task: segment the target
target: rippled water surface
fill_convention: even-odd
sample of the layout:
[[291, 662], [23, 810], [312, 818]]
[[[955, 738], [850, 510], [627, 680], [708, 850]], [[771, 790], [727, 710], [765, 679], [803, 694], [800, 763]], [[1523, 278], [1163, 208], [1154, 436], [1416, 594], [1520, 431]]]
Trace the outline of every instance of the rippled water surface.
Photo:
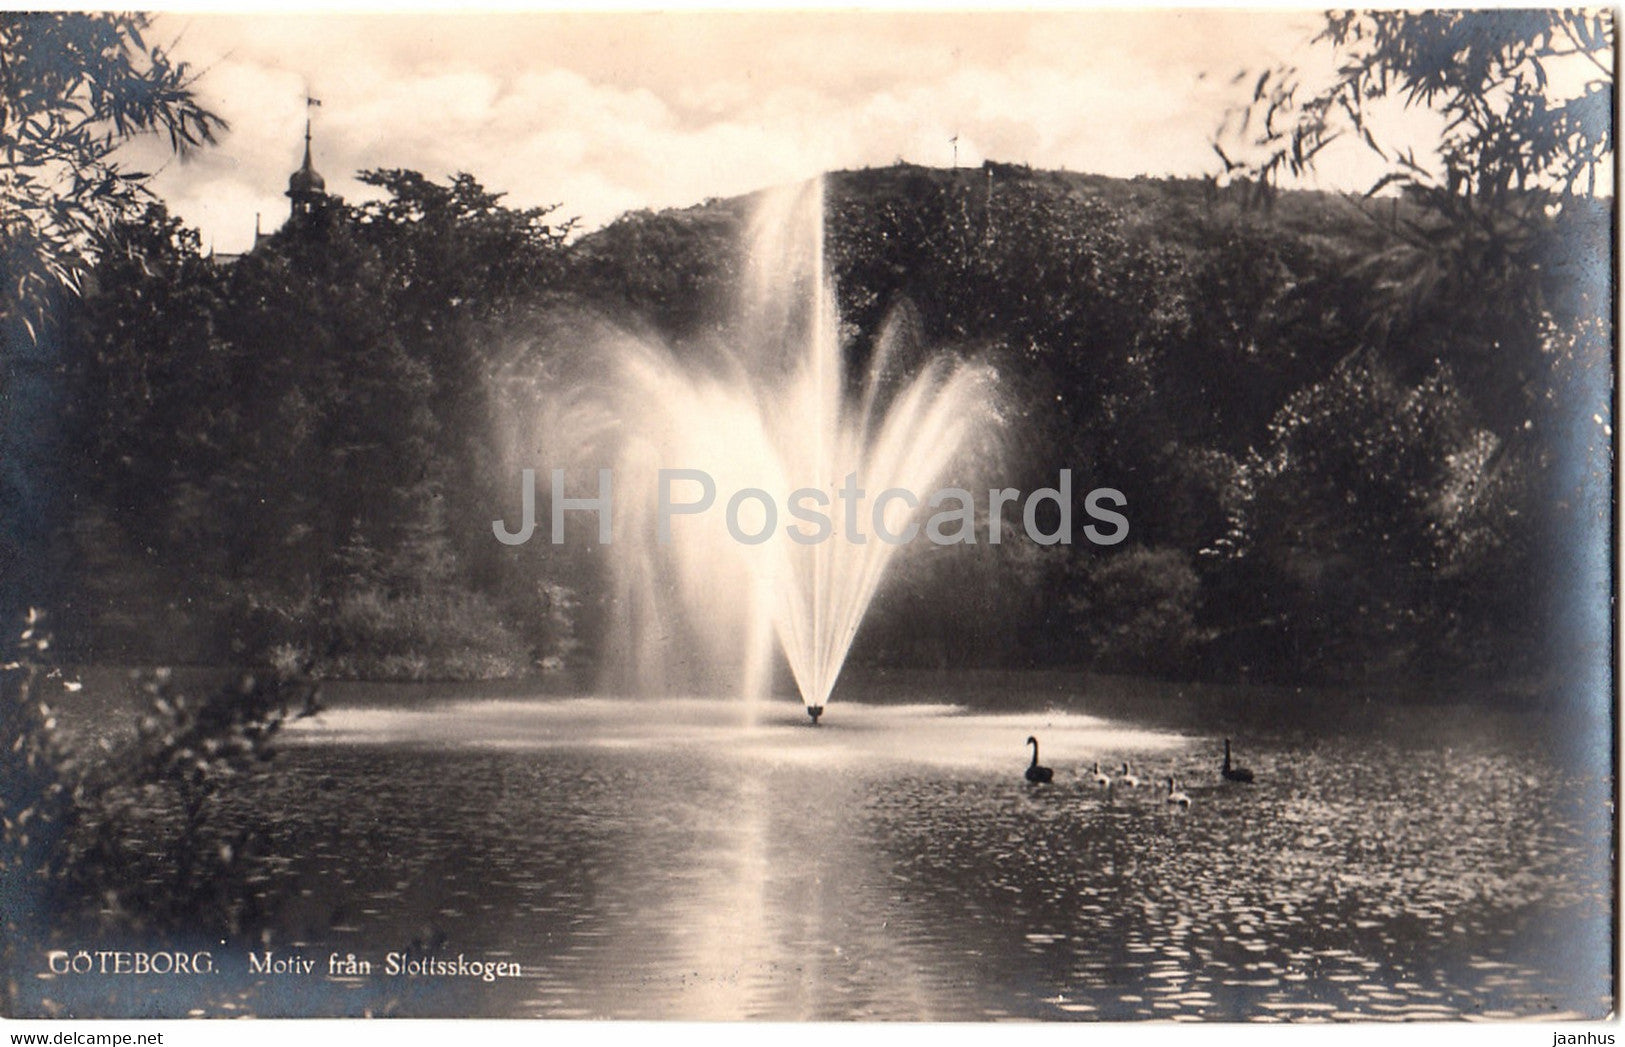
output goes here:
[[[603, 699], [432, 700], [343, 704], [299, 725], [253, 803], [273, 825], [297, 898], [282, 912], [275, 948], [321, 958], [335, 952], [380, 961], [391, 950], [520, 962], [525, 977], [495, 981], [389, 978], [322, 980], [319, 992], [261, 975], [224, 1004], [261, 1014], [352, 1013], [571, 1017], [956, 1020], [994, 1018], [1301, 1020], [1603, 1015], [1609, 1008], [1609, 782], [1561, 770], [1504, 731], [1440, 742], [1406, 730], [1245, 737], [1238, 748], [1259, 784], [1224, 784], [1218, 774], [1220, 737], [1054, 712], [975, 714], [948, 705], [835, 705], [816, 731], [789, 701], [758, 713], [724, 702], [627, 703]], [[1038, 734], [1056, 783], [1034, 788], [1022, 779], [1028, 733]], [[1143, 784], [1104, 792], [1089, 781], [1092, 762], [1114, 770], [1127, 758]], [[1189, 810], [1164, 803], [1168, 774], [1193, 798]]]

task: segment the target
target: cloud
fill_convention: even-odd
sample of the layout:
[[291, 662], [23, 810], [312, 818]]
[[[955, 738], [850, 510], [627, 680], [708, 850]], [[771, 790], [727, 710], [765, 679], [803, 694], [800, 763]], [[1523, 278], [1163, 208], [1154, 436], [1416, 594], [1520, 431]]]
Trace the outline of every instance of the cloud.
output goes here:
[[176, 210], [225, 250], [241, 250], [251, 241], [256, 210], [274, 227], [286, 214], [285, 181], [302, 156], [306, 92], [324, 100], [313, 115], [315, 163], [333, 191], [353, 200], [370, 194], [353, 176], [367, 167], [410, 167], [436, 178], [466, 170], [522, 207], [555, 203], [594, 226], [631, 207], [680, 205], [837, 169], [904, 160], [946, 166], [957, 134], [962, 164], [988, 158], [1114, 174], [1202, 172], [1212, 164], [1206, 141], [1223, 113], [1230, 71], [1274, 60], [1307, 35], [1298, 16], [1223, 13], [950, 14], [801, 12], [740, 14], [163, 16], [160, 27], [183, 35], [176, 49], [202, 69], [201, 95], [233, 123], [229, 137], [192, 163], [167, 165], [154, 184]]

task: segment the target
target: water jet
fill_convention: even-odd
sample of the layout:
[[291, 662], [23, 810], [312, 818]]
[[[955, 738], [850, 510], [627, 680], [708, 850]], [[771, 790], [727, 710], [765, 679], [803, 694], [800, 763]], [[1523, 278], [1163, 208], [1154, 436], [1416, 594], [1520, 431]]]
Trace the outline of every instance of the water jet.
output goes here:
[[[849, 374], [849, 361], [862, 355], [843, 327], [825, 257], [824, 184], [820, 180], [763, 193], [748, 231], [744, 273], [731, 316], [710, 340], [674, 346], [619, 330], [592, 346], [597, 367], [610, 362], [552, 441], [588, 449], [576, 467], [604, 466], [597, 449], [610, 450], [615, 482], [614, 543], [606, 546], [613, 594], [606, 664], [625, 667], [636, 690], [653, 694], [734, 692], [757, 701], [771, 693], [775, 666], [781, 658], [814, 725], [820, 722], [852, 643], [899, 547], [860, 531], [860, 526], [899, 535], [919, 526], [932, 491], [976, 445], [971, 439], [990, 417], [993, 371], [977, 361], [923, 352], [913, 315], [901, 307], [882, 325], [860, 373]], [[773, 522], [781, 505], [819, 530], [820, 541]], [[736, 493], [724, 513], [687, 512], [730, 490]], [[838, 509], [812, 518], [797, 511], [810, 503]]]

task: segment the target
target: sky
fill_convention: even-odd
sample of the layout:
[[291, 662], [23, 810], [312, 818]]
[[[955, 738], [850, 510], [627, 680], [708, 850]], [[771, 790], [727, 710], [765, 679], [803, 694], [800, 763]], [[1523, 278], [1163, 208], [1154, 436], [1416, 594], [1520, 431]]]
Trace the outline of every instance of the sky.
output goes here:
[[[1175, 12], [576, 13], [159, 15], [151, 35], [199, 71], [199, 99], [231, 123], [218, 144], [182, 161], [151, 141], [136, 144], [131, 159], [157, 171], [151, 186], [216, 251], [241, 252], [252, 243], [256, 212], [267, 232], [287, 218], [286, 179], [301, 161], [305, 119], [312, 121], [314, 163], [332, 191], [354, 202], [374, 192], [354, 179], [361, 169], [404, 166], [440, 179], [465, 170], [515, 206], [560, 205], [557, 214], [596, 228], [627, 209], [683, 206], [836, 170], [906, 161], [935, 166], [975, 166], [988, 159], [1120, 176], [1214, 173], [1218, 164], [1209, 144], [1227, 109], [1251, 90], [1236, 74], [1290, 60], [1312, 68], [1328, 58], [1305, 48], [1319, 21], [1315, 12], [1198, 10]], [[1381, 173], [1376, 159], [1354, 149], [1323, 162], [1320, 179], [1334, 188], [1364, 189]]]

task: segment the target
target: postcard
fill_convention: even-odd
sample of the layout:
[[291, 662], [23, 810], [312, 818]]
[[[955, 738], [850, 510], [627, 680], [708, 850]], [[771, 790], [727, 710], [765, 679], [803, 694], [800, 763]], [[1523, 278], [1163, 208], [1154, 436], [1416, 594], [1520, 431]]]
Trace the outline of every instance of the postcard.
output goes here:
[[763, 11], [449, 14], [14, 12], [0, 17], [5, 362], [2, 439], [4, 1012], [9, 1018], [499, 1018], [828, 1022], [1391, 1022], [1603, 1020], [1616, 1008], [1614, 622], [1614, 11], [1580, 10]]

